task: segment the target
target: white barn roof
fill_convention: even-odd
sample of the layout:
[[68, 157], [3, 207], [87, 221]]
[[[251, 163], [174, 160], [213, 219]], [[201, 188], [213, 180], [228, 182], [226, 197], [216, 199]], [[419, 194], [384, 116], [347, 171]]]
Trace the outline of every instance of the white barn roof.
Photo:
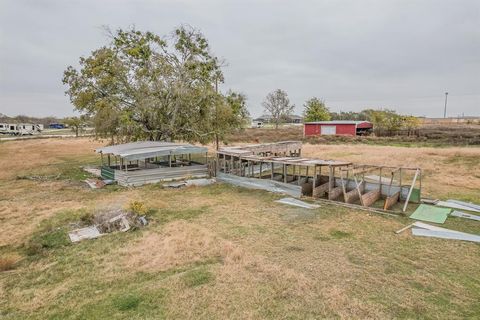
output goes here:
[[336, 120], [338, 121], [333, 120], [331, 121], [323, 121], [309, 122], [305, 122], [305, 124], [353, 124], [357, 125], [363, 123], [371, 123], [368, 121], [362, 121], [344, 120]]

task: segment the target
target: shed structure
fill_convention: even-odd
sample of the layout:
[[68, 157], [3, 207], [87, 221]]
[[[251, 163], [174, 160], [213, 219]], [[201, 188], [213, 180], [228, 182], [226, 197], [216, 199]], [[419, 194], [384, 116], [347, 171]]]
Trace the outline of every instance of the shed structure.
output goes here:
[[421, 186], [421, 168], [353, 164], [348, 161], [330, 160], [301, 157], [301, 142], [284, 142], [277, 144], [269, 144], [222, 148], [217, 151], [217, 165], [216, 170], [217, 180], [240, 186], [288, 194], [295, 197], [306, 196], [362, 205], [368, 208], [381, 199], [383, 209], [387, 210], [400, 201], [404, 200], [403, 212], [409, 202], [419, 202]]
[[126, 186], [139, 186], [144, 184], [183, 179], [207, 177], [209, 173], [207, 159], [207, 148], [188, 144], [181, 144], [168, 142], [150, 141], [135, 142], [104, 147], [94, 150], [102, 155], [102, 159], [101, 174], [103, 178], [117, 181], [119, 185]]
[[304, 125], [304, 136], [331, 135], [352, 135], [350, 136], [362, 135], [370, 133], [373, 129], [373, 124], [367, 121], [320, 121], [316, 122], [306, 122]]

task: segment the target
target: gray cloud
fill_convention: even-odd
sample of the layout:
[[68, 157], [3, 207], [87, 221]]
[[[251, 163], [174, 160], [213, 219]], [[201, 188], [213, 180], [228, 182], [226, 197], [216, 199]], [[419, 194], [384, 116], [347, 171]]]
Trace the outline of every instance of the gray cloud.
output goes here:
[[0, 4], [0, 112], [8, 114], [54, 115], [65, 116], [73, 113], [73, 108], [63, 93], [65, 89], [61, 83], [62, 71], [69, 65], [76, 65], [79, 57], [86, 55], [108, 41], [100, 26], [105, 25], [115, 28], [132, 26], [165, 35], [184, 22], [201, 29], [209, 40], [215, 54], [226, 59], [224, 90], [231, 88], [248, 94], [250, 113], [258, 116], [262, 111], [261, 102], [268, 92], [277, 88], [286, 89], [299, 114], [305, 100], [313, 96], [324, 98], [332, 110], [359, 110], [365, 107], [388, 107], [416, 115], [442, 116], [444, 92], [449, 91], [449, 115], [480, 115], [480, 4], [477, 0], [451, 1], [392, 1], [380, 0], [354, 1], [283, 1], [279, 0], [247, 1], [173, 1], [82, 0], [74, 1], [53, 0], [35, 1], [2, 0]]

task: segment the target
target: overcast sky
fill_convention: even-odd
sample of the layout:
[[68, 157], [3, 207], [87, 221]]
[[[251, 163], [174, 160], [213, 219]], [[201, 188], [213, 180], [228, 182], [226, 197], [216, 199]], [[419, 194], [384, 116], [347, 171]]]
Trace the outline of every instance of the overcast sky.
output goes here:
[[106, 24], [113, 29], [134, 26], [140, 30], [149, 30], [161, 35], [167, 35], [179, 24], [189, 24], [201, 30], [209, 40], [213, 52], [227, 61], [228, 65], [224, 70], [226, 81], [221, 90], [233, 89], [247, 94], [249, 111], [254, 117], [262, 113], [261, 103], [267, 93], [277, 88], [285, 89], [299, 114], [305, 101], [312, 96], [323, 98], [332, 111], [358, 111], [367, 107], [373, 108], [388, 107], [403, 113], [436, 117], [443, 117], [444, 91], [448, 91], [448, 115], [480, 115], [480, 0], [448, 1], [436, 0], [396, 1], [384, 0], [366, 1], [352, 0], [280, 1], [174, 0], [170, 1], [108, 0], [0, 0], [0, 112], [9, 115], [25, 114], [37, 116], [65, 116], [73, 114], [73, 107], [64, 93], [65, 89], [61, 82], [63, 70], [69, 65], [77, 66], [79, 56], [85, 56], [108, 41], [101, 27]]

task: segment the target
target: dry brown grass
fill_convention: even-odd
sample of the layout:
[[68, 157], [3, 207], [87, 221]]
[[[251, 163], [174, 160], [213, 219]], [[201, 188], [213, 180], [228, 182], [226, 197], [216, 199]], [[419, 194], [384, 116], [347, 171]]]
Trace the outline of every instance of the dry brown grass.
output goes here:
[[185, 221], [182, 220], [169, 223], [162, 229], [160, 233], [153, 232], [141, 238], [138, 243], [133, 243], [124, 249], [125, 259], [123, 263], [128, 267], [136, 270], [153, 271], [164, 271], [174, 267], [182, 266], [200, 261], [204, 259], [213, 258], [220, 256], [222, 249], [222, 241], [207, 229]]
[[0, 168], [3, 168], [0, 172], [0, 181], [6, 179], [11, 179], [18, 175], [33, 169], [38, 169], [45, 165], [47, 167], [63, 161], [66, 158], [74, 159], [76, 157], [80, 157], [91, 156], [95, 148], [104, 144], [103, 142], [86, 139], [32, 139], [34, 140], [12, 141], [0, 143]]
[[356, 145], [317, 145], [305, 144], [302, 150], [304, 156], [326, 159], [334, 159], [351, 161], [357, 163], [398, 166], [419, 167], [423, 169], [423, 177], [422, 186], [425, 194], [434, 197], [460, 196], [463, 192], [472, 196], [476, 194], [480, 198], [480, 148], [455, 147], [449, 148], [411, 148], [384, 146]]
[[[7, 319], [26, 318], [188, 318], [192, 319], [327, 318], [475, 318], [479, 311], [480, 284], [478, 280], [479, 246], [472, 243], [413, 237], [407, 232], [399, 236], [393, 232], [410, 222], [407, 218], [391, 218], [325, 205], [315, 210], [296, 209], [272, 201], [278, 197], [265, 192], [250, 191], [219, 185], [201, 188], [163, 189], [153, 186], [131, 189], [90, 190], [81, 183], [65, 179], [44, 182], [14, 179], [18, 174], [26, 172], [55, 172], [58, 168], [41, 159], [33, 164], [19, 165], [0, 181], [0, 220], [4, 228], [0, 236], [0, 253], [21, 255], [24, 259], [15, 265], [15, 271], [0, 273], [0, 307]], [[446, 197], [452, 194], [478, 194], [479, 172], [475, 162], [479, 154], [477, 149], [461, 148], [442, 149], [360, 146], [310, 145], [304, 146], [304, 155], [372, 163], [391, 162], [398, 165], [421, 165], [425, 170], [424, 188], [430, 195]], [[31, 237], [40, 223], [51, 221], [69, 209], [99, 210], [113, 206], [124, 207], [132, 200], [139, 201], [156, 211], [150, 214], [150, 225], [142, 230], [112, 234], [98, 239], [47, 251], [45, 255], [32, 258], [23, 256], [21, 245]], [[97, 143], [86, 140], [70, 140], [71, 147], [63, 140], [49, 140], [51, 145], [29, 140], [31, 153], [66, 149], [67, 158], [51, 156], [50, 161], [60, 163], [77, 158], [88, 159]], [[127, 294], [137, 296], [140, 301], [138, 309], [123, 312], [115, 309], [112, 299]], [[185, 276], [196, 272], [211, 274], [205, 283], [192, 287], [185, 284]], [[446, 228], [470, 227], [470, 232], [480, 233], [478, 224], [448, 218]], [[20, 147], [8, 146], [10, 152], [16, 152]]]
[[21, 257], [19, 255], [13, 254], [15, 255], [10, 254], [10, 255], [1, 256], [0, 259], [0, 272], [3, 271], [13, 270], [14, 269], [16, 264], [21, 260]]

